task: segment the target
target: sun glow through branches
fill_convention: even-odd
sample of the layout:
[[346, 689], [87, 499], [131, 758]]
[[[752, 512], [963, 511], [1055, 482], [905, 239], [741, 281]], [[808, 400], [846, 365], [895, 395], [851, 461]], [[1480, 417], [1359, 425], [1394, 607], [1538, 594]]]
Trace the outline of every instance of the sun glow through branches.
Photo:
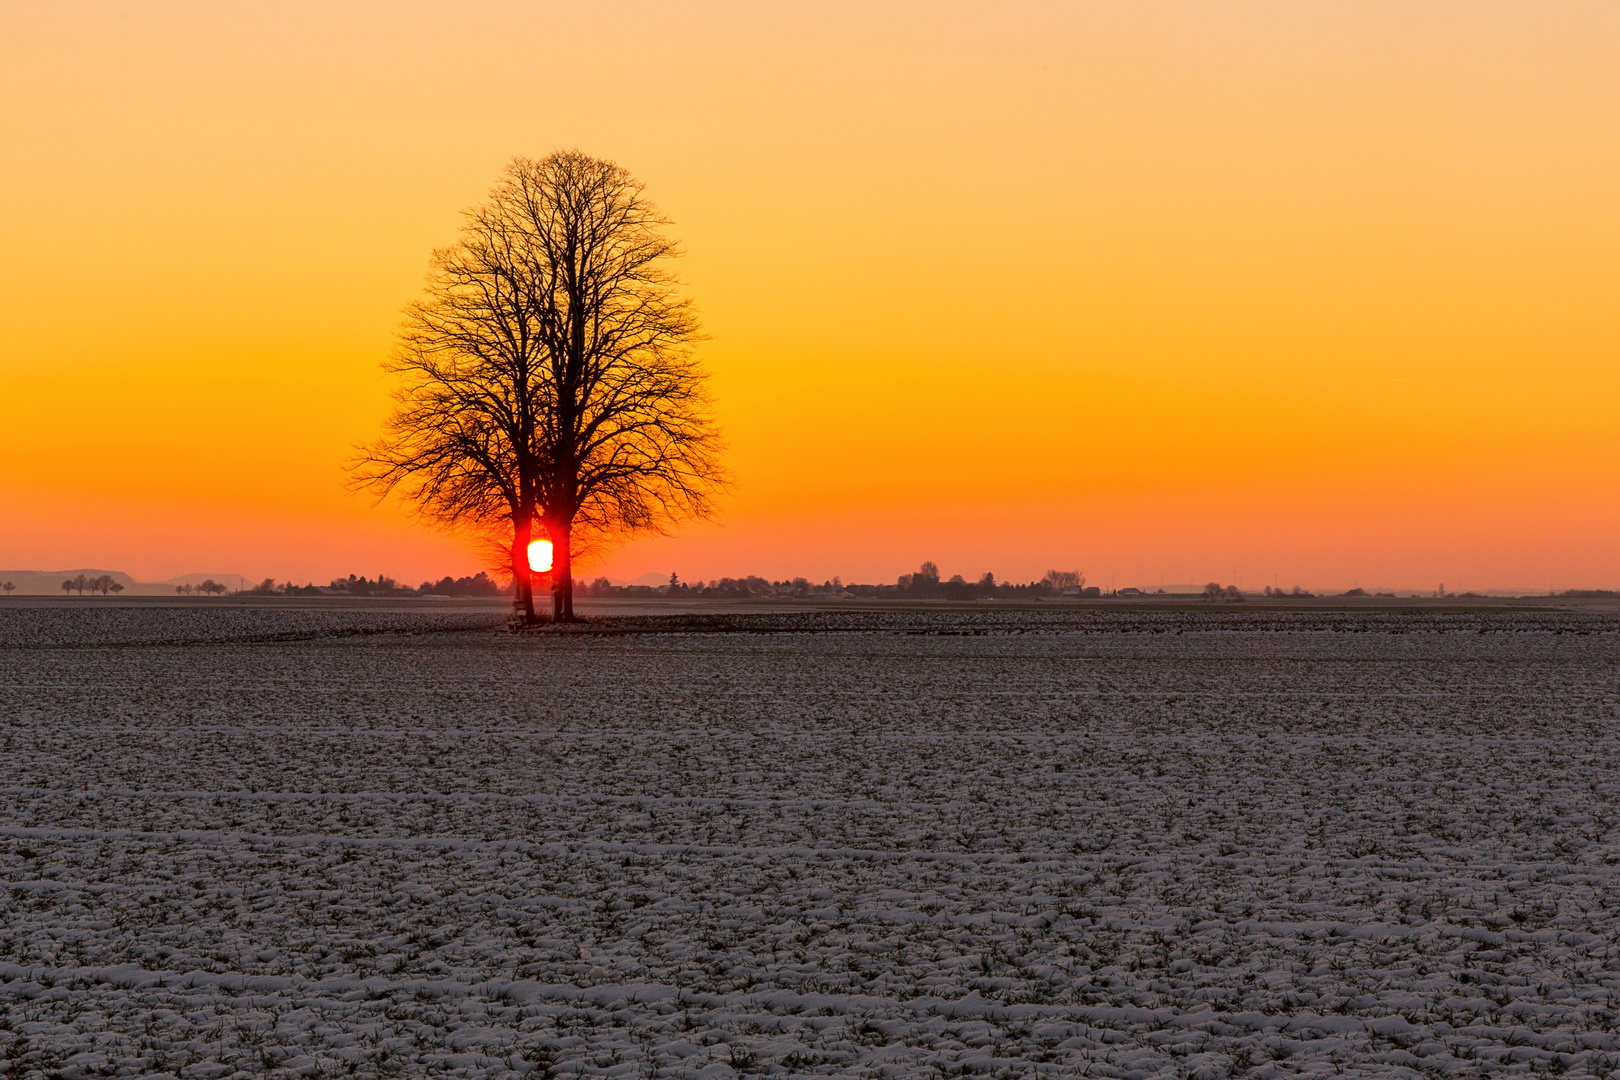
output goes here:
[[528, 558], [529, 566], [532, 572], [541, 573], [548, 572], [552, 569], [553, 561], [553, 544], [548, 540], [535, 540], [528, 546]]

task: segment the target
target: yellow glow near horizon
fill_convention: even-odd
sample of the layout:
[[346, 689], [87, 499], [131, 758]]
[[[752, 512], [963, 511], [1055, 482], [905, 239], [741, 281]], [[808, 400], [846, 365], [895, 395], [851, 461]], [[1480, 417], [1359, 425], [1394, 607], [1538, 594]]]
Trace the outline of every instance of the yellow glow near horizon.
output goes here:
[[737, 481], [716, 522], [610, 549], [580, 573], [892, 578], [931, 557], [945, 572], [1027, 579], [1054, 565], [1122, 585], [1205, 580], [1377, 586], [1620, 584], [1620, 200], [1620, 8], [1608, 3], [1412, 2], [947, 5], [647, 5], [200, 3], [13, 5], [0, 12], [7, 259], [0, 260], [0, 567], [125, 569], [149, 581], [188, 571], [316, 580], [369, 569], [413, 580], [478, 569], [479, 550], [344, 491], [341, 464], [353, 444], [374, 438], [389, 402], [378, 362], [436, 247], [512, 156], [574, 146], [619, 161], [644, 180], [688, 253], [679, 267], [713, 337], [704, 347]]

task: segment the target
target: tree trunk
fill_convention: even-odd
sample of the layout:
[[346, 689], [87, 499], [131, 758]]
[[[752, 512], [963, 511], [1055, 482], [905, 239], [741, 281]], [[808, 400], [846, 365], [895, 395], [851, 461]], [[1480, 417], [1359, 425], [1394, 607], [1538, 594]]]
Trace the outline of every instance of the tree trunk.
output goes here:
[[523, 625], [531, 625], [536, 621], [533, 601], [532, 574], [529, 566], [528, 551], [531, 535], [531, 525], [529, 521], [523, 520], [515, 524], [512, 552], [512, 567], [514, 590], [514, 622], [519, 622]]
[[553, 599], [553, 621], [559, 623], [576, 621], [573, 609], [573, 584], [571, 560], [571, 526], [553, 526], [548, 529], [553, 545], [552, 593]]

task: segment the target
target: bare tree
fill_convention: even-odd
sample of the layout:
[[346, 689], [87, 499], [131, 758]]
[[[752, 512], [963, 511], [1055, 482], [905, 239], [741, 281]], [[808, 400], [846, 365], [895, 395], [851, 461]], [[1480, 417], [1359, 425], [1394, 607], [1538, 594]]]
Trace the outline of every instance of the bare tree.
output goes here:
[[573, 621], [573, 561], [578, 545], [632, 531], [661, 529], [684, 516], [707, 516], [712, 492], [724, 481], [702, 376], [690, 353], [700, 334], [696, 315], [665, 266], [679, 251], [661, 230], [668, 223], [642, 196], [642, 187], [620, 166], [575, 151], [535, 160], [514, 158], [484, 204], [468, 212], [459, 244], [436, 252], [426, 298], [410, 307], [389, 370], [406, 378], [382, 440], [363, 452], [355, 482], [387, 492], [400, 486], [426, 517], [449, 526], [499, 527], [511, 536], [511, 564], [523, 617], [533, 618], [527, 550], [535, 526], [541, 526], [553, 544], [553, 619]]
[[15, 583], [9, 580], [0, 585], [0, 589], [3, 589], [8, 596], [13, 592], [16, 587]]

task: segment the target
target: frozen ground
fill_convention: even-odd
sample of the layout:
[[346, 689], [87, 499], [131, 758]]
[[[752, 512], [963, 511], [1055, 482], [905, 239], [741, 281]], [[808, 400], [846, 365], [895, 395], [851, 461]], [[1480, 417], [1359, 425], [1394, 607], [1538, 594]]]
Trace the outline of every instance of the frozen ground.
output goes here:
[[890, 614], [755, 617], [744, 632], [515, 639], [486, 629], [495, 614], [0, 608], [0, 1075], [369, 1076], [1091, 1075], [1100, 1076], [1610, 1074], [1620, 1069], [1620, 743], [1616, 739], [1620, 618], [1575, 614]]

